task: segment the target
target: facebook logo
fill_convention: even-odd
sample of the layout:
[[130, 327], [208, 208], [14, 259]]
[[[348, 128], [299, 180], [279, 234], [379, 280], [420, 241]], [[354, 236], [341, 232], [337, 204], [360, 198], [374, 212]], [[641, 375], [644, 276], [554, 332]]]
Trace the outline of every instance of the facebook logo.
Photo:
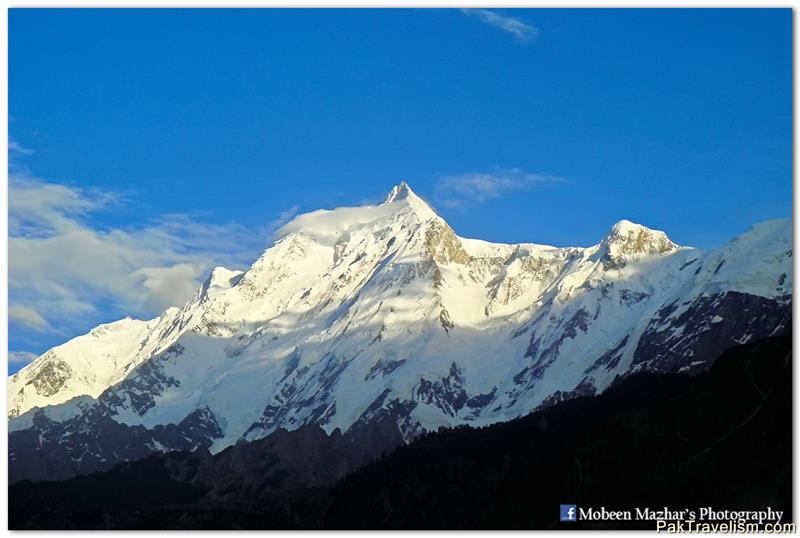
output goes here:
[[577, 509], [576, 505], [569, 505], [562, 504], [560, 507], [560, 521], [565, 522], [577, 522]]

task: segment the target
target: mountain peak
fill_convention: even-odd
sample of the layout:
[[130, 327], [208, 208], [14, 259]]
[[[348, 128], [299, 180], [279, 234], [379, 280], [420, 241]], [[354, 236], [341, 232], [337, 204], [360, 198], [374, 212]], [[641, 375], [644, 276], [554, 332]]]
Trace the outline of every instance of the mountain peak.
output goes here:
[[678, 246], [669, 239], [665, 232], [651, 229], [645, 226], [623, 219], [614, 224], [609, 232], [601, 243], [601, 254], [605, 267], [611, 269], [625, 267], [625, 259], [637, 259], [643, 255], [664, 254], [677, 250]]
[[623, 239], [632, 235], [646, 237], [668, 238], [665, 232], [649, 228], [645, 226], [626, 219], [622, 219], [615, 223], [611, 228], [605, 239], [612, 241]]
[[406, 181], [402, 181], [393, 187], [385, 199], [382, 205], [385, 206], [392, 203], [400, 202], [404, 202], [410, 206], [414, 211], [419, 219], [426, 220], [436, 217], [437, 215], [430, 205], [413, 191]]
[[649, 230], [649, 228], [626, 219], [621, 219], [614, 224], [611, 229], [611, 233], [626, 233], [632, 230], [638, 231], [639, 230]]
[[206, 300], [212, 297], [221, 290], [225, 290], [236, 284], [243, 274], [243, 271], [231, 270], [221, 266], [218, 266], [213, 269], [208, 277], [201, 287], [198, 293], [202, 300]]
[[412, 191], [410, 187], [406, 181], [401, 181], [400, 183], [394, 186], [388, 194], [384, 201], [384, 205], [385, 204], [409, 198], [414, 197], [418, 198], [416, 194]]

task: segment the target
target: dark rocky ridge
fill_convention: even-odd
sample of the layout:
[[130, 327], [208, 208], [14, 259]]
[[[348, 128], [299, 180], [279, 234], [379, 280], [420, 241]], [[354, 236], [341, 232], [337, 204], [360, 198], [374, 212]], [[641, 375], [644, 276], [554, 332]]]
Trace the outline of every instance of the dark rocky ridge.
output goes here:
[[33, 428], [9, 433], [9, 484], [25, 479], [38, 480], [57, 480], [108, 469], [118, 463], [140, 459], [152, 454], [158, 446], [168, 450], [189, 450], [199, 447], [209, 447], [215, 437], [221, 435], [218, 425], [208, 410], [204, 408], [195, 411], [176, 425], [170, 424], [149, 429], [142, 426], [128, 426], [103, 415], [91, 416], [91, 420], [52, 421], [43, 414], [36, 414]]
[[680, 316], [669, 318], [670, 314], [682, 305], [672, 303], [662, 308], [648, 326], [638, 343], [633, 360], [634, 369], [663, 372], [695, 372], [708, 369], [718, 355], [720, 350], [732, 342], [754, 342], [779, 333], [785, 328], [791, 326], [791, 296], [772, 300], [754, 295], [731, 291], [717, 295], [700, 296], [692, 302]]

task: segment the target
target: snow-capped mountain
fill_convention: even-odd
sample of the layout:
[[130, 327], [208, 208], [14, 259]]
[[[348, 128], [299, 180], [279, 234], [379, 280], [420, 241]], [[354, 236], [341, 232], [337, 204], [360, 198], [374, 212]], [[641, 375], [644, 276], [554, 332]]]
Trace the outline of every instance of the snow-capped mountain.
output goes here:
[[260, 439], [280, 428], [291, 430], [315, 422], [329, 432], [389, 423], [408, 442], [425, 431], [462, 424], [482, 425], [508, 420], [573, 396], [600, 393], [618, 378], [640, 370], [691, 373], [705, 369], [728, 347], [778, 333], [790, 324], [792, 277], [792, 236], [790, 220], [760, 223], [719, 249], [706, 252], [674, 244], [665, 233], [622, 220], [597, 245], [586, 248], [561, 248], [532, 244], [496, 244], [458, 237], [447, 223], [403, 182], [380, 205], [317, 211], [299, 216], [278, 231], [275, 243], [244, 273], [217, 267], [191, 301], [150, 321], [127, 319], [105, 325], [50, 350], [8, 380], [11, 478], [57, 478], [99, 469], [155, 451], [208, 446], [213, 453], [240, 441]]

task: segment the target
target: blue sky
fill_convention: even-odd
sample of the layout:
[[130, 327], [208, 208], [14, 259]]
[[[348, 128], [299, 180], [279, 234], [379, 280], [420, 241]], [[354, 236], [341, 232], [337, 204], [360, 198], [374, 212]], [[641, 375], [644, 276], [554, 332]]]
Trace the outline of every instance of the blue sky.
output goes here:
[[715, 247], [759, 220], [791, 216], [791, 10], [165, 10], [11, 10], [9, 15], [10, 271], [10, 371], [16, 371], [33, 355], [103, 322], [126, 315], [150, 316], [190, 292], [211, 264], [245, 265], [267, 246], [271, 229], [299, 211], [376, 201], [403, 178], [435, 207], [461, 235], [495, 241], [587, 246], [598, 242], [613, 222], [625, 218], [666, 231], [678, 244]]

